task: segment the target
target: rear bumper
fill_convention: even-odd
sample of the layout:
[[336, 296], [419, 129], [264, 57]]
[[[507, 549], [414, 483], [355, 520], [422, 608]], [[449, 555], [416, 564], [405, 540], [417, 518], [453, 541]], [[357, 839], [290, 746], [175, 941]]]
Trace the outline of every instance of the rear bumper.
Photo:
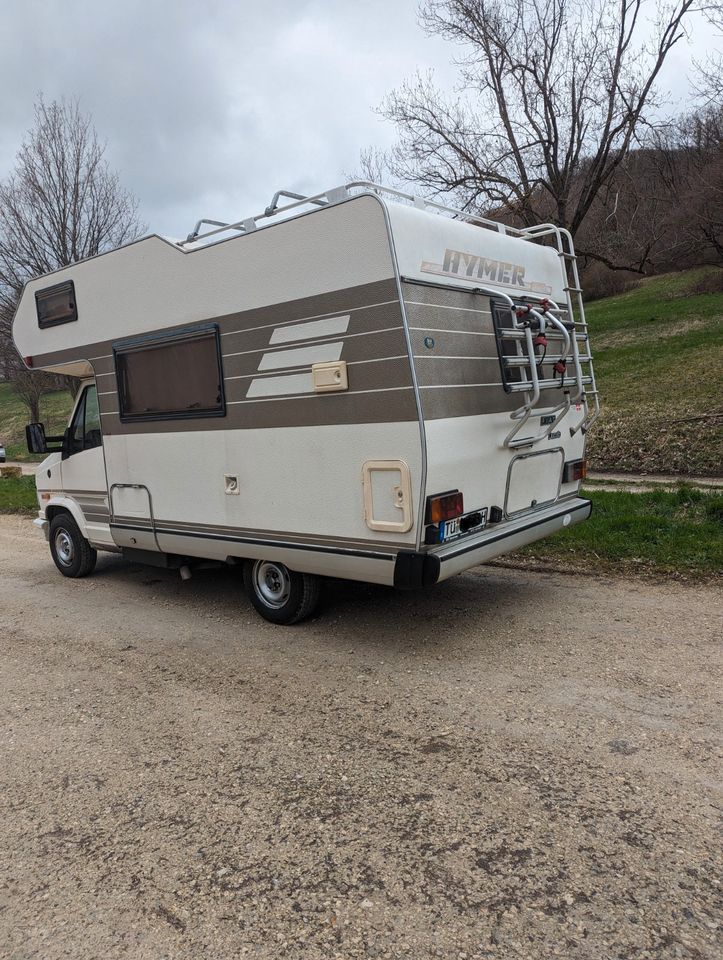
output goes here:
[[592, 511], [592, 502], [578, 496], [505, 524], [504, 530], [494, 527], [484, 531], [473, 538], [434, 548], [426, 552], [403, 551], [398, 554], [395, 565], [394, 585], [403, 589], [415, 589], [429, 586], [465, 570], [552, 534], [558, 531], [588, 518]]

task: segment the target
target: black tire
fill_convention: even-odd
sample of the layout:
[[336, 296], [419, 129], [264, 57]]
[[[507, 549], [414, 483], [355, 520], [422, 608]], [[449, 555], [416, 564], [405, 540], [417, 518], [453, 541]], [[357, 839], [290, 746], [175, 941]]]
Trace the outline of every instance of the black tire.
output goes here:
[[49, 538], [51, 554], [58, 570], [65, 576], [75, 578], [87, 576], [94, 570], [97, 559], [97, 552], [82, 535], [73, 517], [67, 511], [56, 515], [52, 520], [50, 526]]
[[261, 616], [272, 623], [285, 625], [297, 623], [309, 617], [317, 608], [320, 591], [320, 585], [318, 577], [308, 574], [291, 571], [284, 565], [275, 561], [258, 560], [245, 562], [243, 572], [245, 588], [252, 603]]

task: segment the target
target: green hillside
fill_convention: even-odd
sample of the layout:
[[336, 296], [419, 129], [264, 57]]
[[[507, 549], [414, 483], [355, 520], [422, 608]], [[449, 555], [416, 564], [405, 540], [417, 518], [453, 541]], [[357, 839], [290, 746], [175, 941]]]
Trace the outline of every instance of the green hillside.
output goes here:
[[[43, 457], [33, 457], [27, 453], [25, 441], [25, 426], [29, 420], [28, 409], [16, 394], [12, 386], [7, 383], [0, 383], [0, 440], [6, 447], [8, 460], [39, 460]], [[58, 391], [42, 396], [40, 404], [41, 419], [44, 423], [48, 435], [62, 434], [67, 424], [73, 401], [69, 391]]]
[[591, 335], [595, 368], [602, 401], [602, 414], [589, 435], [589, 458], [593, 469], [689, 475], [721, 475], [723, 467], [723, 269], [708, 267], [642, 280], [635, 290], [591, 303], [586, 308]]

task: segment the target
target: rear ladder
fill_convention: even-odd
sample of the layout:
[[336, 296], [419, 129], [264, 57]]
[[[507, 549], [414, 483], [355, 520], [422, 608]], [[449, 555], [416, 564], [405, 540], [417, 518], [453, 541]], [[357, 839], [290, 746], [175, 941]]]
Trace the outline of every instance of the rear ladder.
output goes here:
[[[509, 325], [501, 326], [499, 314], [495, 326], [506, 390], [523, 395], [523, 404], [510, 414], [514, 424], [502, 444], [509, 448], [531, 446], [549, 437], [572, 407], [579, 409], [582, 415], [570, 429], [570, 435], [587, 431], [599, 414], [599, 396], [596, 384], [576, 258], [570, 233], [553, 225], [545, 225], [524, 231], [531, 241], [551, 234], [555, 240], [565, 282], [564, 291], [567, 303], [561, 307], [549, 298], [526, 295], [515, 303], [507, 296], [500, 297]], [[532, 416], [546, 420], [533, 435], [519, 436]]]

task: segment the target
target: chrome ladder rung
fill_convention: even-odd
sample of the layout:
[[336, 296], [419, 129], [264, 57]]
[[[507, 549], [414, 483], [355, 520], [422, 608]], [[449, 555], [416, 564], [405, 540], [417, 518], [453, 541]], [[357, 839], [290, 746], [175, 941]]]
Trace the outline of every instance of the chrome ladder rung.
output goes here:
[[[538, 358], [534, 365], [528, 357], [508, 356], [503, 356], [502, 360], [505, 365], [510, 368], [519, 368], [533, 365], [537, 367], [544, 365], [552, 364], [563, 359], [561, 355], [553, 355]], [[588, 355], [579, 355], [578, 359], [580, 363], [587, 363], [592, 361], [592, 357]], [[565, 359], [569, 362], [573, 362], [574, 358], [569, 354]]]
[[[500, 340], [515, 339], [523, 340], [526, 339], [526, 332], [524, 329], [502, 328], [498, 330]], [[561, 333], [548, 329], [544, 333], [548, 341], [557, 342], [563, 342], [563, 338]], [[587, 340], [588, 336], [587, 332], [576, 332], [575, 337], [578, 342], [582, 342]]]
[[[546, 379], [537, 381], [540, 390], [557, 389], [575, 386], [578, 384], [577, 377], [567, 377], [560, 379]], [[534, 389], [531, 381], [524, 381], [517, 383], [508, 383], [508, 388], [512, 393], [530, 392]], [[583, 376], [580, 381], [583, 386], [594, 383], [592, 376]]]

